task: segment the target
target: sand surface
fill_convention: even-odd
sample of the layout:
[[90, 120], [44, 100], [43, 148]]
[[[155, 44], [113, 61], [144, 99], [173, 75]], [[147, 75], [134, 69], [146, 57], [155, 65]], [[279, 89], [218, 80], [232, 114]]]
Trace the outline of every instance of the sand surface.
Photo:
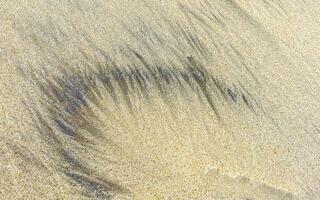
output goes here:
[[[121, 83], [116, 88], [119, 101], [115, 102], [110, 96], [102, 92], [103, 85], [96, 86], [101, 93], [98, 99], [87, 97], [92, 102], [70, 120], [82, 129], [77, 134], [86, 136], [92, 143], [79, 143], [66, 139], [57, 130], [57, 135], [62, 138], [62, 149], [72, 152], [81, 164], [81, 170], [88, 169], [86, 175], [95, 180], [109, 180], [124, 188], [123, 193], [115, 194], [114, 199], [316, 199], [320, 199], [320, 113], [320, 56], [320, 2], [309, 0], [278, 1], [210, 0], [129, 1], [39, 0], [26, 1], [18, 0], [12, 1], [2, 0], [0, 7], [0, 199], [109, 199], [105, 194], [82, 179], [71, 180], [61, 169], [79, 170], [59, 155], [58, 148], [50, 143], [49, 139], [43, 136], [47, 129], [38, 130], [33, 119], [35, 112], [32, 108], [41, 109], [46, 106], [46, 89], [37, 87], [24, 72], [47, 70], [49, 80], [63, 68], [86, 70], [95, 69], [98, 61], [105, 59], [96, 49], [110, 53], [121, 68], [130, 69], [135, 62], [141, 65], [141, 60], [128, 56], [127, 47], [134, 49], [150, 64], [165, 63], [170, 70], [184, 70], [183, 59], [195, 66], [191, 58], [224, 85], [229, 99], [216, 95], [215, 91], [204, 90], [198, 82], [198, 93], [189, 88], [182, 90], [177, 87], [178, 83], [169, 84], [166, 99], [157, 86], [151, 86], [149, 102], [131, 88], [126, 96]], [[93, 112], [96, 117], [90, 123], [105, 135], [99, 139], [88, 135], [81, 125], [82, 114], [90, 116]], [[200, 50], [186, 42], [186, 37], [181, 30], [186, 30], [185, 34], [193, 33], [206, 48]], [[248, 100], [232, 101], [233, 95], [247, 94]], [[220, 116], [212, 108], [212, 98]], [[162, 40], [155, 42], [154, 32]], [[128, 97], [131, 102], [128, 109]]]

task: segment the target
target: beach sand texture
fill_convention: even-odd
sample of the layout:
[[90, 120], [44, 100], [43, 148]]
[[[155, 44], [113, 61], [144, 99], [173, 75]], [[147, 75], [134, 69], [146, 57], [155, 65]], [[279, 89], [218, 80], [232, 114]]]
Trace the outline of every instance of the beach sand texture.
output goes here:
[[276, 1], [214, 0], [121, 1], [49, 0], [15, 1], [1, 0], [0, 8], [0, 199], [195, 199], [200, 200], [223, 199], [320, 199], [320, 113], [320, 56], [320, 2], [313, 0], [280, 0]]

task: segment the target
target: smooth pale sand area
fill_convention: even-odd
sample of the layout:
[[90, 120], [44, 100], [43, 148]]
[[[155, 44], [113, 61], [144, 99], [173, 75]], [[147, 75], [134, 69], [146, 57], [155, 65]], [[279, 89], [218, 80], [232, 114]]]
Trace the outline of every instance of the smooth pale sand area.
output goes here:
[[0, 199], [190, 199], [203, 200], [226, 199], [237, 200], [270, 199], [320, 199], [320, 75], [320, 2], [315, 0], [170, 0], [164, 1], [148, 0], [91, 0], [0, 0]]

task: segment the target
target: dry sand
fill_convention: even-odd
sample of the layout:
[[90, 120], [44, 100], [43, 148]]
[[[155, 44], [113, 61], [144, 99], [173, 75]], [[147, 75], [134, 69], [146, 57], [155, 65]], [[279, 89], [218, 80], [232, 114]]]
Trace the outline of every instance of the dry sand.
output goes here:
[[[52, 0], [13, 1], [1, 0], [0, 5], [0, 114], [0, 199], [101, 199], [108, 198], [82, 178], [72, 180], [59, 170], [64, 167], [71, 168], [60, 156], [56, 147], [44, 139], [36, 128], [28, 107], [42, 109], [43, 92], [21, 75], [19, 69], [41, 71], [44, 67], [51, 75], [59, 72], [57, 67], [91, 68], [94, 61], [103, 59], [92, 48], [91, 43], [106, 52], [122, 50], [128, 44], [146, 58], [149, 63], [166, 63], [177, 64], [177, 69], [184, 68], [173, 52], [186, 57], [192, 55], [208, 72], [231, 88], [244, 88], [254, 97], [250, 100], [253, 106], [250, 111], [245, 101], [234, 103], [216, 98], [221, 119], [218, 119], [205, 93], [200, 97], [190, 88], [182, 92], [173, 85], [168, 92], [168, 103], [157, 89], [150, 90], [151, 102], [139, 98], [140, 94], [131, 92], [132, 110], [128, 109], [125, 98], [119, 96], [120, 102], [115, 103], [110, 96], [104, 94], [88, 108], [80, 109], [80, 113], [94, 113], [99, 120], [91, 123], [105, 134], [103, 139], [88, 138], [95, 141], [93, 146], [89, 144], [82, 146], [66, 139], [63, 143], [80, 161], [95, 179], [110, 180], [125, 188], [123, 194], [115, 194], [114, 199], [312, 199], [320, 199], [320, 125], [320, 86], [319, 54], [320, 50], [320, 2], [309, 0], [250, 1], [238, 0], [218, 1], [186, 0], [154, 1], [83, 1]], [[205, 55], [184, 43], [183, 33], [174, 29], [178, 24], [196, 35], [206, 47]], [[163, 37], [166, 45], [144, 41], [153, 31]], [[114, 59], [123, 66], [132, 64], [132, 60], [119, 56]], [[151, 44], [152, 52], [146, 47]], [[85, 135], [85, 131], [77, 133]]]

